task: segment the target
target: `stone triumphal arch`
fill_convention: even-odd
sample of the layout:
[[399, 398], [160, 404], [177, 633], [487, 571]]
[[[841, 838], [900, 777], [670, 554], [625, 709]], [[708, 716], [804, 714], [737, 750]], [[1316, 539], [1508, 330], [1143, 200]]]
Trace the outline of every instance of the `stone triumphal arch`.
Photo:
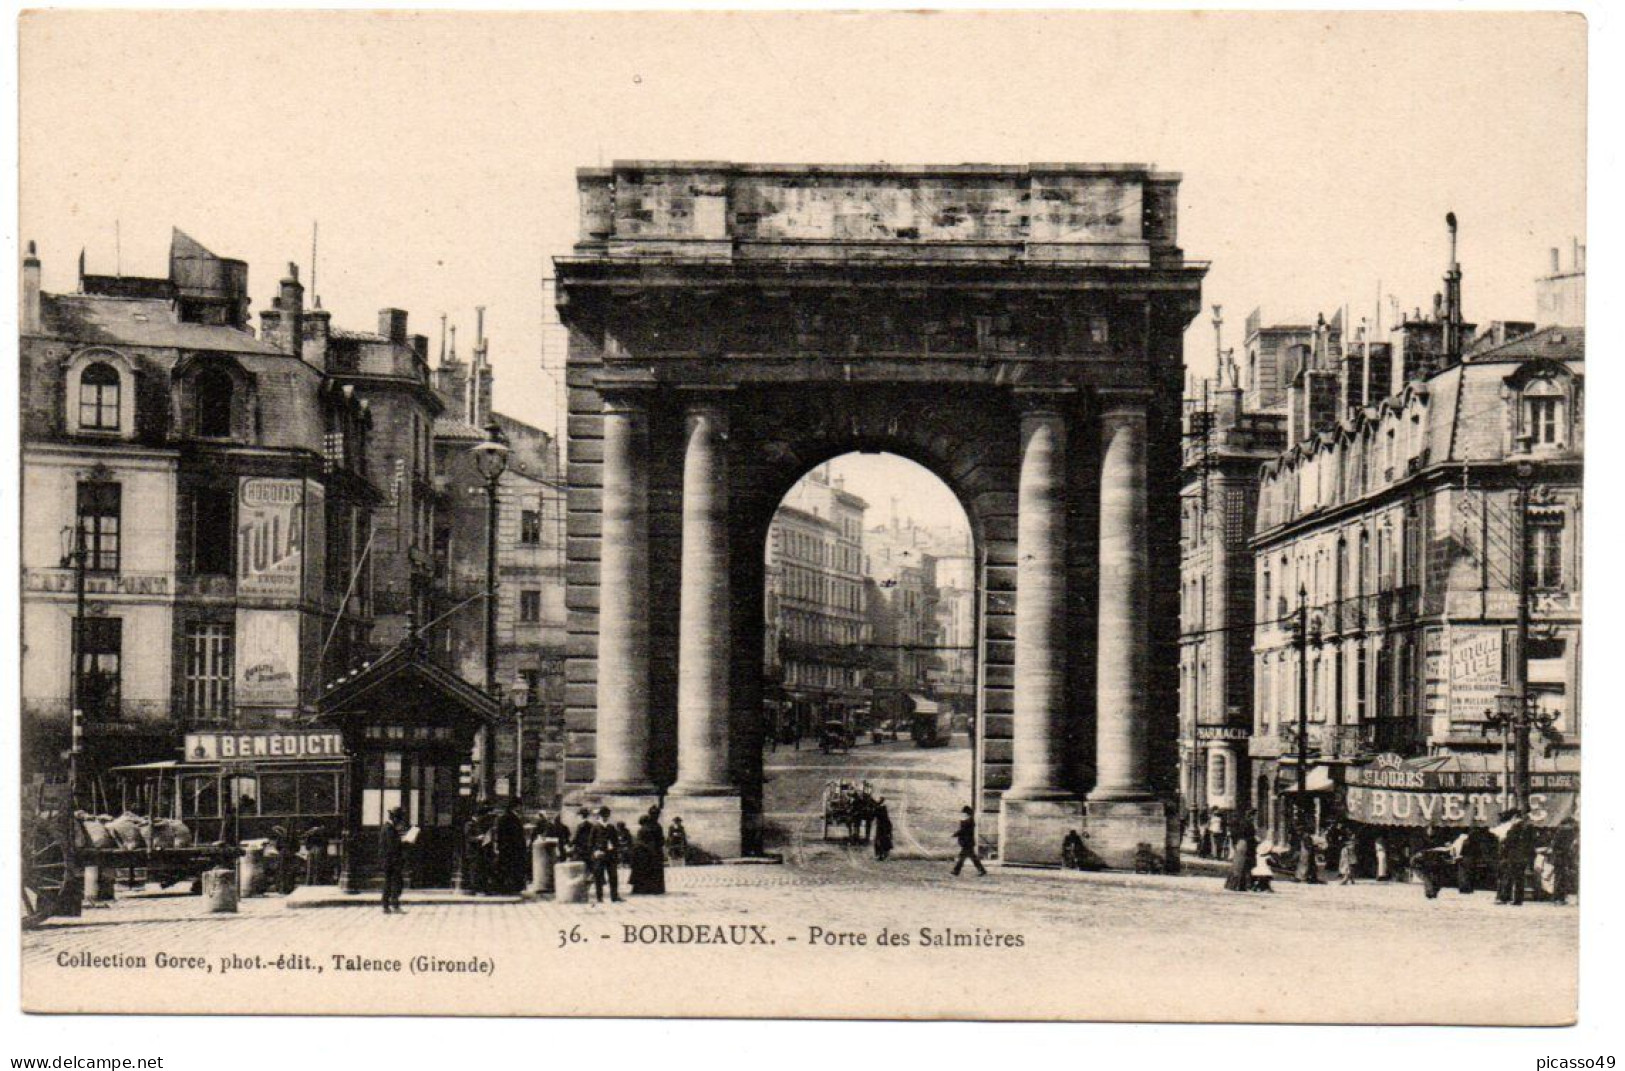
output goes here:
[[1205, 266], [1185, 260], [1175, 238], [1178, 176], [1139, 165], [774, 166], [640, 162], [580, 171], [580, 242], [556, 264], [559, 310], [569, 330], [567, 780], [576, 796], [639, 811], [662, 796], [698, 845], [723, 858], [760, 849], [764, 539], [779, 498], [814, 465], [849, 450], [886, 450], [920, 462], [945, 480], [966, 508], [980, 557], [978, 751], [981, 822], [1007, 861], [1056, 861], [1065, 829], [1082, 828], [1106, 863], [1125, 866], [1142, 841], [1171, 855], [1177, 701], [1178, 477], [1182, 331], [1198, 310]]

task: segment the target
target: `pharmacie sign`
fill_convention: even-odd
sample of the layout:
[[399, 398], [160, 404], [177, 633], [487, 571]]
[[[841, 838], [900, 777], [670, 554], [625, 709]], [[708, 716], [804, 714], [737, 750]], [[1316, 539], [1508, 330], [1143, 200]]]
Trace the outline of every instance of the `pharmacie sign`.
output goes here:
[[309, 760], [341, 758], [344, 754], [342, 734], [330, 732], [253, 731], [249, 732], [202, 732], [185, 734], [185, 756], [188, 761], [235, 761], [258, 758]]

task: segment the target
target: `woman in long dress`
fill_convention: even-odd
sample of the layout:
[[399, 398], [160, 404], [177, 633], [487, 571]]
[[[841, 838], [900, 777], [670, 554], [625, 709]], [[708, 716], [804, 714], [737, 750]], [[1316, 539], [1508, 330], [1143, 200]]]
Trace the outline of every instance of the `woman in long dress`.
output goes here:
[[873, 835], [873, 849], [876, 859], [883, 861], [887, 859], [894, 846], [893, 823], [884, 799], [876, 801], [874, 814]]
[[1225, 884], [1226, 891], [1246, 892], [1250, 890], [1252, 882], [1251, 874], [1256, 862], [1256, 833], [1251, 822], [1245, 818], [1238, 821], [1233, 832], [1230, 864]]
[[639, 829], [635, 836], [631, 853], [631, 892], [635, 895], [656, 895], [664, 893], [663, 860], [661, 856], [661, 838], [657, 822], [651, 815], [645, 815], [639, 819]]

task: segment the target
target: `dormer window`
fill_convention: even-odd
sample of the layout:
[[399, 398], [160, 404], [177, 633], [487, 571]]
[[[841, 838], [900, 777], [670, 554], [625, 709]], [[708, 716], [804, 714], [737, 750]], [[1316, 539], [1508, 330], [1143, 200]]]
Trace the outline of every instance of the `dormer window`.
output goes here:
[[117, 432], [120, 428], [122, 390], [119, 374], [112, 366], [104, 362], [96, 362], [85, 367], [80, 376], [79, 393], [79, 426], [82, 431]]
[[1561, 447], [1564, 440], [1562, 397], [1549, 395], [1526, 396], [1524, 403], [1525, 432], [1532, 447]]
[[123, 356], [109, 350], [99, 348], [82, 352], [70, 361], [65, 370], [63, 409], [68, 434], [130, 438], [134, 435], [135, 383], [133, 368]]
[[230, 374], [223, 369], [205, 368], [199, 372], [196, 381], [196, 400], [197, 434], [205, 438], [229, 438], [232, 433], [232, 414], [234, 385]]

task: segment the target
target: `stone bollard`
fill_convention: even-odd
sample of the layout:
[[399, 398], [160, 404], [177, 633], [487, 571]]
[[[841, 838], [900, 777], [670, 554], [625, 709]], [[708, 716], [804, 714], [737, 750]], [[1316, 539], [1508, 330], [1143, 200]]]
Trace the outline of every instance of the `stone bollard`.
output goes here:
[[115, 872], [114, 868], [91, 864], [84, 869], [84, 894], [86, 899], [93, 902], [104, 903], [115, 899]]
[[528, 895], [538, 897], [553, 893], [555, 889], [555, 871], [557, 848], [557, 841], [550, 838], [537, 837], [532, 843], [531, 850], [532, 876], [530, 886], [525, 890]]
[[581, 861], [558, 863], [555, 868], [556, 883], [555, 901], [559, 903], [586, 903], [588, 899], [587, 865]]
[[222, 866], [205, 872], [202, 876], [202, 889], [208, 912], [213, 913], [236, 913], [238, 909], [238, 897], [236, 875], [232, 870]]
[[260, 895], [264, 892], [266, 870], [263, 848], [258, 846], [246, 847], [237, 862], [237, 886], [240, 896], [251, 897]]

